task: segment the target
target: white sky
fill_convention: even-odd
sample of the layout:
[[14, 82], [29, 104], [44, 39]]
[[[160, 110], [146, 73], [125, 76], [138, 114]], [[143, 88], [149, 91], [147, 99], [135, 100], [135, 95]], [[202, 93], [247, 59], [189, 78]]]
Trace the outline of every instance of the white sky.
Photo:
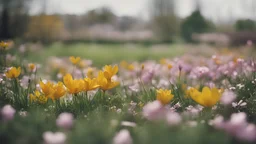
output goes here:
[[[138, 16], [147, 17], [148, 13], [149, 0], [47, 0], [47, 9], [48, 13], [58, 13], [81, 14], [87, 11], [96, 8], [104, 6], [108, 6], [118, 15], [125, 15]], [[203, 4], [202, 11], [205, 16], [214, 20], [228, 20], [232, 18], [248, 18], [252, 17], [251, 10], [254, 6], [249, 2], [254, 1], [255, 5], [254, 9], [255, 9], [254, 15], [256, 16], [256, 0], [201, 0], [202, 4]], [[188, 15], [193, 11], [194, 7], [194, 0], [177, 0], [176, 6], [177, 12], [179, 16], [184, 17]], [[41, 8], [43, 0], [37, 0], [37, 2], [34, 2], [33, 7], [31, 13], [37, 13]], [[245, 3], [248, 3], [247, 7], [246, 7]]]

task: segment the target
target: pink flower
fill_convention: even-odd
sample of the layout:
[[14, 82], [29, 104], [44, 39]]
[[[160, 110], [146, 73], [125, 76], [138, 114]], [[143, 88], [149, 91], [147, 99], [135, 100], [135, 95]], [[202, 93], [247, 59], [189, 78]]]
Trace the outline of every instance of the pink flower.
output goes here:
[[132, 144], [133, 142], [133, 141], [128, 130], [124, 129], [120, 131], [115, 135], [115, 137], [113, 139], [113, 144]]
[[142, 112], [144, 117], [149, 120], [156, 120], [163, 119], [165, 115], [166, 111], [166, 110], [163, 105], [158, 101], [156, 100], [147, 104], [143, 107], [143, 111]]
[[227, 105], [231, 104], [236, 98], [236, 94], [233, 92], [229, 90], [226, 90], [222, 95], [221, 99], [220, 100], [222, 104]]
[[247, 124], [246, 117], [246, 113], [242, 112], [238, 113], [233, 113], [231, 116], [230, 120], [227, 122], [226, 122], [225, 126], [225, 130], [232, 135], [236, 135], [242, 128], [246, 127], [248, 123]]
[[8, 121], [13, 119], [16, 111], [11, 105], [6, 105], [2, 108], [1, 113], [4, 121]]
[[142, 75], [142, 81], [145, 83], [150, 83], [152, 80], [154, 75], [154, 71], [152, 70], [151, 70], [146, 73]]
[[48, 131], [43, 133], [43, 137], [45, 144], [65, 144], [66, 139], [66, 135], [64, 133], [60, 132], [53, 133], [53, 132]]
[[58, 117], [56, 121], [57, 126], [65, 129], [69, 129], [72, 128], [73, 124], [73, 120], [74, 118], [72, 114], [70, 113], [61, 113]]
[[168, 125], [172, 126], [179, 125], [181, 123], [182, 119], [180, 115], [178, 113], [174, 112], [168, 112], [166, 116], [166, 120]]
[[216, 116], [214, 119], [209, 121], [209, 125], [211, 125], [216, 128], [219, 129], [220, 129], [224, 128], [224, 124], [225, 125], [223, 116]]
[[256, 140], [256, 126], [253, 124], [248, 124], [247, 126], [239, 130], [236, 135], [237, 135], [238, 138], [242, 140], [252, 142]]

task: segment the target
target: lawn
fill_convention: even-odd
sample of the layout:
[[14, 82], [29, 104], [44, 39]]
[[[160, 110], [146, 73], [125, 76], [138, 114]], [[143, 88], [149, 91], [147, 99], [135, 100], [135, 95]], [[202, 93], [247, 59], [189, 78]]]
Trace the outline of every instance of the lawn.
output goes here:
[[31, 61], [42, 62], [49, 57], [54, 56], [59, 57], [78, 56], [85, 59], [89, 59], [93, 61], [95, 65], [100, 66], [117, 62], [119, 62], [122, 60], [133, 61], [137, 60], [138, 61], [142, 61], [150, 59], [151, 60], [157, 60], [166, 57], [170, 58], [184, 54], [186, 51], [187, 47], [183, 45], [172, 44], [168, 45], [158, 45], [146, 46], [138, 44], [87, 44], [81, 43], [71, 44], [56, 43], [43, 47], [40, 51], [40, 56], [32, 54], [28, 57]]

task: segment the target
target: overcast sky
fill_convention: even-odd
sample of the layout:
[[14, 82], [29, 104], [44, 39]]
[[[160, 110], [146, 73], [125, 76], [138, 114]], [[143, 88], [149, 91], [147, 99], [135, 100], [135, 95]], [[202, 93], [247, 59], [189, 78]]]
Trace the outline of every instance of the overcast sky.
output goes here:
[[[117, 15], [125, 15], [138, 16], [147, 17], [148, 13], [149, 0], [47, 0], [47, 9], [48, 13], [58, 13], [81, 14], [86, 12], [86, 11], [103, 6], [107, 6], [113, 10]], [[202, 0], [202, 11], [205, 16], [214, 20], [237, 18], [248, 18], [252, 17], [251, 10], [253, 6], [250, 1], [255, 1], [254, 3], [256, 3], [256, 0]], [[177, 12], [179, 16], [184, 17], [188, 16], [194, 9], [195, 5], [194, 4], [194, 0], [177, 0], [176, 6]], [[41, 10], [43, 0], [36, 0], [39, 2], [34, 2], [33, 7], [30, 13], [36, 13]], [[255, 5], [254, 9], [256, 10], [256, 5]]]

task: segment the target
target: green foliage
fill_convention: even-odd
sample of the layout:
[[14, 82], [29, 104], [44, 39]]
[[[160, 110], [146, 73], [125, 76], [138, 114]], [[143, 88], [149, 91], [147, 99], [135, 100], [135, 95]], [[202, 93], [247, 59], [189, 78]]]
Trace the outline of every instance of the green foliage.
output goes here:
[[171, 0], [152, 0], [152, 19], [151, 17], [152, 22], [152, 26], [153, 30], [157, 36], [157, 39], [159, 39], [163, 41], [173, 41], [178, 32], [179, 28], [179, 24], [178, 19], [175, 13], [174, 7], [175, 3], [175, 1]]
[[208, 30], [210, 26], [208, 22], [206, 20], [202, 15], [200, 11], [198, 10], [196, 10], [182, 22], [181, 27], [181, 36], [188, 42], [193, 42], [192, 37], [193, 34], [196, 33], [202, 33], [208, 31]]
[[247, 20], [237, 20], [235, 24], [236, 31], [255, 31], [256, 29], [256, 25], [255, 21], [250, 19], [245, 19]]

